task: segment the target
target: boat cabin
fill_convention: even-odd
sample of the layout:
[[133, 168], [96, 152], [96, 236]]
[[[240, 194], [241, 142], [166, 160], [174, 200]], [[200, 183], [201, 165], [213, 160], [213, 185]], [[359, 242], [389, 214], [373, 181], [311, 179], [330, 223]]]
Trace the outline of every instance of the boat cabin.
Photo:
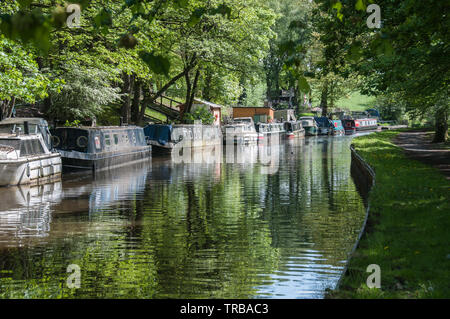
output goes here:
[[[52, 149], [51, 140], [51, 135], [49, 130], [47, 121], [41, 118], [8, 118], [0, 121], [0, 134], [4, 133], [16, 134], [20, 133], [25, 134], [25, 133], [32, 134], [41, 134], [44, 141], [48, 149]], [[28, 128], [26, 133], [25, 123], [28, 123]]]
[[61, 153], [63, 162], [63, 167], [71, 169], [89, 169], [100, 170], [117, 166], [148, 158], [151, 147], [147, 145], [143, 129], [135, 126], [124, 126], [122, 127], [63, 127], [52, 130], [52, 136], [53, 146]]

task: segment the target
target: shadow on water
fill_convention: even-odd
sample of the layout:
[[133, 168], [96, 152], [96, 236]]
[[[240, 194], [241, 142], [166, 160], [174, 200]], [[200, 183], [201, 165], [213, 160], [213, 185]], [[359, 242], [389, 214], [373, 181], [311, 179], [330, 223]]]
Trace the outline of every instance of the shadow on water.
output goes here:
[[[0, 211], [0, 297], [140, 298], [321, 298], [326, 288], [334, 288], [364, 220], [364, 205], [350, 176], [350, 138], [317, 137], [292, 141], [270, 146], [235, 146], [231, 149], [221, 148], [217, 154], [211, 150], [193, 152], [192, 157], [207, 159], [212, 156], [220, 161], [177, 162], [172, 155], [153, 158], [151, 162], [124, 167], [95, 175], [75, 174], [64, 178], [62, 183], [47, 185], [37, 190], [26, 191], [13, 188], [0, 191], [0, 195], [11, 200]], [[66, 268], [70, 264], [77, 264], [81, 267], [82, 280], [80, 289], [68, 289], [64, 284], [67, 278]]]

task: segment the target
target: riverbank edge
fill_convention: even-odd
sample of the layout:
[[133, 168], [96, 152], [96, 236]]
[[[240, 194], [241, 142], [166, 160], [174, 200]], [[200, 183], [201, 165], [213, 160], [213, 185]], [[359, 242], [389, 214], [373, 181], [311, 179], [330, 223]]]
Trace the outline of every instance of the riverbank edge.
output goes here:
[[[434, 278], [433, 283], [429, 281], [425, 284], [418, 287], [417, 283], [409, 283], [394, 274], [395, 270], [389, 269], [385, 270], [390, 278], [387, 286], [383, 286], [383, 266], [381, 275], [382, 283], [382, 289], [368, 288], [366, 282], [368, 276], [370, 275], [362, 265], [368, 266], [374, 262], [364, 262], [373, 258], [370, 254], [379, 247], [376, 236], [383, 237], [383, 232], [387, 233], [390, 225], [386, 227], [380, 219], [379, 207], [384, 205], [377, 202], [378, 211], [371, 210], [371, 204], [374, 200], [372, 194], [375, 188], [376, 171], [382, 168], [383, 160], [374, 160], [374, 156], [368, 156], [370, 147], [357, 142], [368, 138], [366, 135], [355, 139], [351, 146], [352, 159], [359, 167], [360, 173], [366, 175], [368, 196], [366, 216], [360, 235], [351, 252], [345, 268], [334, 290], [328, 290], [325, 295], [325, 299], [354, 299], [377, 298], [448, 298], [448, 289], [434, 289], [433, 285], [440, 282], [442, 288], [449, 279], [443, 280], [445, 276]], [[372, 134], [372, 139], [379, 137], [384, 143], [379, 157], [388, 154], [393, 154], [406, 164], [410, 174], [418, 168], [427, 171], [424, 175], [434, 183], [438, 180], [443, 187], [443, 191], [450, 190], [449, 186], [444, 177], [436, 170], [430, 166], [408, 158], [400, 147], [395, 145], [393, 141], [400, 131], [385, 131]], [[377, 192], [395, 191], [395, 183], [391, 183], [390, 190], [382, 183], [377, 180]], [[449, 256], [441, 255], [440, 262], [444, 265], [449, 265]], [[402, 253], [397, 251], [397, 256], [391, 256], [393, 260], [405, 258]], [[401, 198], [405, 203], [418, 198], [411, 196], [411, 198]], [[392, 277], [401, 279], [393, 285]], [[448, 242], [448, 236], [441, 238], [443, 243]], [[385, 245], [384, 250], [388, 251], [390, 247]], [[382, 256], [380, 261], [384, 261], [387, 256]], [[425, 243], [430, 241], [426, 238], [422, 238]], [[431, 261], [427, 265], [427, 269], [432, 265]], [[407, 270], [413, 272], [419, 269]], [[419, 277], [425, 277], [422, 272]], [[417, 250], [414, 254], [421, 254]], [[355, 143], [360, 144], [355, 148]], [[447, 200], [444, 196], [443, 201]], [[444, 208], [448, 207], [448, 203]]]
[[[371, 190], [375, 185], [376, 174], [372, 167], [359, 155], [355, 149], [353, 144], [351, 144], [350, 147], [352, 162], [350, 166], [357, 165], [358, 172], [364, 180], [365, 187], [364, 192], [366, 192], [367, 197]], [[369, 218], [370, 210], [370, 202], [367, 200], [366, 211], [362, 227], [359, 233], [356, 241], [352, 249], [349, 254], [349, 258], [339, 279], [333, 291], [338, 291], [340, 286], [346, 275], [349, 264], [352, 257], [357, 249], [366, 229], [367, 222]]]

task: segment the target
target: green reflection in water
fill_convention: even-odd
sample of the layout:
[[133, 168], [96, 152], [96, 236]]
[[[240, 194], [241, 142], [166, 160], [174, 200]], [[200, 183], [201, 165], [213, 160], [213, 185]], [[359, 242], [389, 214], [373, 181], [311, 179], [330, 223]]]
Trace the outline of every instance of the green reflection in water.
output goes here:
[[[295, 143], [282, 144], [273, 161], [266, 166], [260, 163], [226, 164], [175, 164], [164, 158], [154, 158], [152, 162], [115, 170], [95, 177], [73, 176], [64, 181], [59, 191], [20, 189], [12, 192], [30, 194], [25, 201], [18, 200], [0, 213], [0, 296], [4, 298], [251, 298], [259, 297], [320, 298], [325, 288], [334, 286], [360, 229], [364, 215], [363, 203], [350, 177], [349, 138], [312, 138]], [[67, 289], [66, 266], [77, 263], [81, 269], [81, 289]], [[257, 147], [243, 149], [247, 159], [255, 158], [262, 149]]]

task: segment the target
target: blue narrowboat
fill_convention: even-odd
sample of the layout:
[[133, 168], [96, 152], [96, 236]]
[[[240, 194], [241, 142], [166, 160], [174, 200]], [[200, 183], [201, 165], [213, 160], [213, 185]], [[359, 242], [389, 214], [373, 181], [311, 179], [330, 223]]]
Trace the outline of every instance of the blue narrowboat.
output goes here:
[[318, 126], [318, 135], [329, 135], [331, 132], [331, 125], [330, 120], [326, 117], [314, 117], [314, 119], [316, 122]]
[[123, 126], [119, 127], [62, 127], [51, 130], [53, 146], [61, 155], [62, 159], [63, 169], [70, 170], [88, 170], [99, 171], [137, 162], [147, 160], [151, 155], [151, 146], [148, 146], [145, 139], [144, 131], [141, 127], [131, 126]]
[[149, 124], [144, 129], [145, 136], [148, 144], [152, 146], [154, 151], [172, 152], [176, 146], [179, 146], [193, 148], [204, 148], [210, 146], [218, 145], [222, 144], [222, 133], [219, 126], [215, 125], [201, 125], [196, 124], [192, 125], [182, 124], [178, 125], [160, 124]]

